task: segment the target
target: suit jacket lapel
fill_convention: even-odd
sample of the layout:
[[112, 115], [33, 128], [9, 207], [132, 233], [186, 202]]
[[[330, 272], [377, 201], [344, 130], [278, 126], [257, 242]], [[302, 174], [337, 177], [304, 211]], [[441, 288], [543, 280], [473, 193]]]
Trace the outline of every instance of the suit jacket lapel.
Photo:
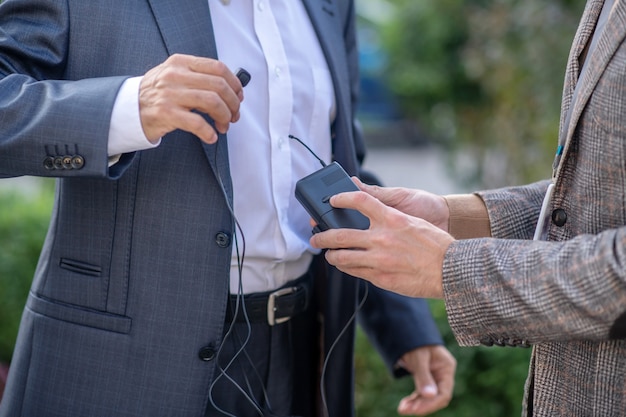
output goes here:
[[[580, 69], [580, 58], [594, 31], [595, 26], [601, 11], [604, 0], [590, 0], [586, 5], [571, 48], [567, 65], [562, 106], [563, 109], [569, 108], [572, 96], [577, 83]], [[561, 131], [565, 130], [565, 126], [561, 125]], [[561, 118], [561, 124], [565, 120]]]
[[338, 9], [337, 0], [302, 0], [311, 20], [327, 62], [332, 77], [337, 103], [337, 119], [335, 125], [335, 143], [333, 144], [334, 158], [340, 162], [348, 172], [353, 173], [357, 172], [357, 162], [355, 156], [354, 144], [351, 138], [351, 130], [352, 116], [349, 112], [351, 108], [350, 86], [351, 82], [343, 39], [341, 15]]
[[582, 111], [589, 99], [599, 79], [603, 73], [615, 51], [622, 42], [626, 33], [626, 11], [621, 2], [617, 2], [612, 14], [607, 21], [602, 34], [594, 50], [586, 57], [588, 68], [583, 76], [579, 81], [579, 92], [575, 103], [572, 103], [573, 107], [572, 119], [570, 125], [570, 131], [575, 126]]
[[[217, 58], [217, 50], [214, 37], [208, 0], [148, 0], [169, 54], [185, 54], [213, 58]], [[227, 139], [225, 135], [221, 135], [216, 145], [202, 144], [203, 149], [217, 179], [224, 184], [225, 191], [232, 203], [232, 187], [229, 172]], [[204, 117], [210, 122], [210, 118]]]
[[[576, 96], [575, 102], [571, 102], [572, 95], [577, 83], [566, 85], [568, 92], [564, 92], [564, 100], [562, 114], [566, 114], [570, 106], [572, 112], [569, 124], [561, 126], [561, 138], [560, 142], [563, 146], [563, 154], [567, 153], [575, 128], [586, 105], [592, 93], [615, 51], [622, 42], [626, 33], [626, 7], [623, 2], [617, 0], [613, 12], [607, 21], [602, 34], [594, 50], [589, 52], [586, 58], [588, 67], [581, 78], [577, 80], [579, 90]], [[604, 0], [592, 0], [585, 14], [588, 20], [581, 22], [581, 26], [594, 28], [603, 5]], [[584, 43], [580, 40], [577, 48], [584, 48], [590, 37], [588, 30], [584, 29], [587, 38]], [[574, 66], [573, 57], [570, 56], [568, 68]], [[570, 97], [568, 103], [566, 93]], [[554, 171], [556, 176], [559, 171]]]
[[170, 55], [178, 53], [216, 58], [217, 54], [211, 22], [208, 0], [148, 0], [160, 30], [167, 49]]

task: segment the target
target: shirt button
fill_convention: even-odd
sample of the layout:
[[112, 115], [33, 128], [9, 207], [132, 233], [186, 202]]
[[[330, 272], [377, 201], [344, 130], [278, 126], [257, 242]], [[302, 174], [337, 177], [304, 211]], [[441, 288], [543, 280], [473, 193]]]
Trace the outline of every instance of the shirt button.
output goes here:
[[281, 76], [282, 72], [281, 68], [278, 66], [277, 65], [274, 69], [275, 75], [278, 79]]
[[261, 0], [257, 5], [258, 10], [262, 12], [264, 9], [264, 4]]
[[556, 226], [560, 227], [564, 226], [567, 220], [567, 215], [564, 209], [558, 208], [553, 211], [551, 217], [553, 222]]
[[230, 244], [230, 238], [228, 234], [223, 232], [220, 232], [216, 234], [215, 239], [216, 243], [219, 247], [224, 248], [228, 247]]
[[216, 355], [216, 353], [215, 349], [211, 346], [206, 346], [202, 348], [201, 348], [199, 352], [198, 353], [199, 358], [203, 361], [210, 361], [214, 359]]

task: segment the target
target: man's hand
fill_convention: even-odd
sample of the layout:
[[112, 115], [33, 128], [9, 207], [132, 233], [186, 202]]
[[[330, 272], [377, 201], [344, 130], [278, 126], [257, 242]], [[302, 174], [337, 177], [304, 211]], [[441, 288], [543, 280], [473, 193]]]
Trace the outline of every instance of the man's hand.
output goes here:
[[455, 240], [452, 236], [425, 220], [405, 214], [400, 211], [385, 204], [366, 192], [359, 191], [343, 193], [333, 196], [330, 201], [332, 207], [356, 209], [370, 219], [370, 228], [366, 230], [346, 229], [332, 229], [312, 235], [310, 242], [313, 247], [327, 250], [325, 256], [328, 262], [347, 274], [363, 278], [381, 288], [409, 296], [428, 298], [443, 298], [442, 278], [442, 267], [445, 254], [449, 246]]
[[398, 413], [402, 415], [426, 415], [444, 408], [448, 405], [452, 397], [453, 391], [456, 366], [456, 360], [444, 346], [434, 345], [419, 348], [405, 354], [399, 364], [412, 374], [415, 384], [415, 391], [410, 395], [402, 399], [398, 407]]
[[143, 129], [148, 140], [155, 142], [164, 135], [176, 129], [180, 129], [193, 133], [206, 143], [214, 143], [217, 139], [217, 132], [202, 116], [194, 111], [208, 114], [215, 121], [215, 129], [221, 133], [226, 133], [229, 123], [239, 120], [239, 107], [243, 97], [243, 88], [238, 78], [221, 62], [213, 59], [184, 55], [173, 55], [163, 63], [148, 71], [144, 76], [140, 85], [139, 98], [140, 116]]
[[385, 204], [413, 217], [418, 217], [424, 219], [443, 230], [448, 232], [449, 213], [449, 209], [445, 199], [441, 196], [427, 192], [422, 190], [398, 187], [383, 187], [364, 184], [357, 178], [353, 176], [353, 180], [361, 190], [366, 192]]

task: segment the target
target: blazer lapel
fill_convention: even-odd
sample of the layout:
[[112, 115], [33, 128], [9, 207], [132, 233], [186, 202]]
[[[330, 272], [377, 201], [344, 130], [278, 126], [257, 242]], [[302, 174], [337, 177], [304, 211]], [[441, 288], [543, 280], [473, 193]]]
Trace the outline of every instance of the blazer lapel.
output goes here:
[[[213, 58], [217, 58], [217, 50], [215, 42], [208, 0], [148, 0], [169, 54], [185, 54]], [[223, 175], [229, 173], [228, 154], [226, 135], [220, 135], [216, 145], [201, 144], [208, 161], [218, 181], [222, 182], [228, 198], [232, 201], [232, 186], [229, 175]], [[212, 123], [209, 117], [205, 116], [208, 122]]]
[[[572, 96], [577, 83], [580, 69], [580, 58], [586, 46], [589, 42], [594, 31], [595, 26], [601, 11], [604, 0], [592, 0], [587, 2], [571, 48], [567, 65], [562, 108], [569, 108]], [[563, 125], [561, 131], [566, 127]], [[561, 123], [565, 122], [562, 118]]]
[[573, 112], [569, 131], [575, 126], [583, 109], [588, 101], [598, 81], [616, 50], [622, 42], [626, 33], [626, 10], [621, 2], [617, 1], [612, 14], [607, 21], [602, 34], [598, 41], [596, 48], [586, 57], [588, 68], [583, 76], [579, 81], [580, 85], [576, 101], [573, 105]]
[[208, 0], [149, 0], [150, 5], [167, 49], [170, 55], [177, 53], [216, 58], [217, 54], [212, 27]]
[[343, 27], [337, 2], [346, 0], [302, 0], [312, 22], [331, 73], [337, 103], [337, 118], [334, 129], [337, 134], [334, 138], [335, 142], [333, 146], [334, 158], [340, 162], [348, 172], [355, 173], [358, 166], [355, 155], [354, 143], [351, 139], [351, 131], [352, 115], [350, 114], [351, 104], [350, 89], [351, 81], [348, 66], [341, 28]]
[[[607, 21], [595, 48], [586, 57], [588, 67], [581, 78], [577, 80], [578, 86], [575, 102], [570, 102], [576, 83], [569, 86], [569, 101], [567, 104], [564, 96], [563, 115], [567, 112], [572, 105], [571, 117], [567, 126], [561, 125], [561, 142], [563, 146], [563, 154], [567, 153], [575, 128], [586, 105], [591, 95], [610, 60], [626, 34], [626, 8], [623, 2], [616, 0], [613, 12]], [[581, 22], [581, 26], [594, 28], [603, 5], [604, 0], [592, 0], [589, 8], [594, 9], [587, 13], [587, 18], [592, 20], [585, 22]], [[574, 65], [571, 56], [567, 67]], [[590, 36], [588, 32], [587, 37], [588, 42]], [[555, 177], [559, 172], [555, 171]], [[584, 48], [586, 42], [581, 46]]]

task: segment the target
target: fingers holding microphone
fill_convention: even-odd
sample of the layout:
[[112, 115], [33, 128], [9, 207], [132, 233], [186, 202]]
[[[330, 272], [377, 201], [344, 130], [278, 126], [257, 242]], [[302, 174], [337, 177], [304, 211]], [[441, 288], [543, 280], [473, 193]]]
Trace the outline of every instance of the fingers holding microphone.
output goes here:
[[[243, 70], [239, 70], [236, 76], [223, 62], [214, 59], [185, 55], [172, 55], [166, 61], [150, 70], [145, 74], [140, 84], [139, 95], [140, 118], [145, 135], [151, 141], [155, 142], [169, 132], [179, 129], [193, 133], [206, 143], [215, 143], [219, 133], [225, 133], [228, 129], [229, 124], [238, 121], [240, 104], [243, 100], [243, 87], [250, 79], [250, 74]], [[200, 113], [205, 113], [215, 122], [212, 127]]]

